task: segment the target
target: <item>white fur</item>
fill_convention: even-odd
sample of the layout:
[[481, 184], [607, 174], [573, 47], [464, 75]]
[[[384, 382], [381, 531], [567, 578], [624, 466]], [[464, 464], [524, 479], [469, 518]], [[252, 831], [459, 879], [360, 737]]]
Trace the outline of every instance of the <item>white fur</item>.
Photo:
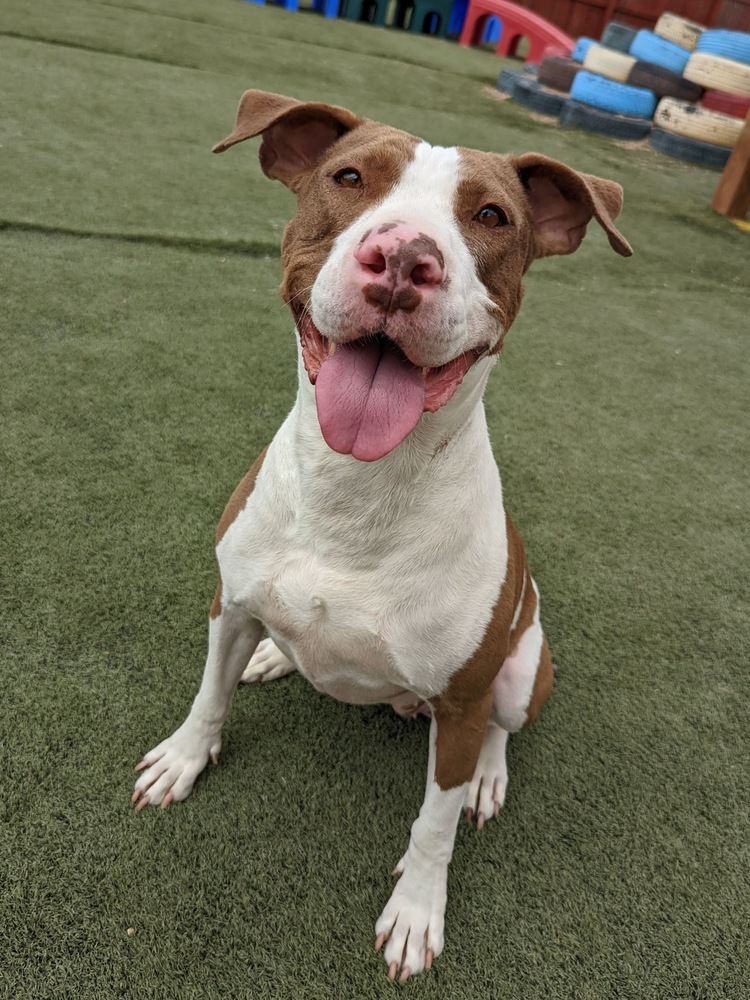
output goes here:
[[532, 621], [522, 635], [514, 652], [507, 657], [493, 684], [493, 716], [502, 727], [512, 732], [520, 730], [527, 721], [527, 712], [532, 693], [544, 637], [540, 621], [539, 592], [533, 579], [529, 575], [536, 597], [536, 605]]
[[[425, 416], [404, 444], [375, 464], [332, 453], [323, 440], [315, 416], [314, 394], [305, 374], [301, 379], [298, 400], [269, 449], [248, 504], [228, 530], [217, 549], [225, 599], [264, 623], [277, 645], [317, 689], [348, 702], [386, 701], [405, 689], [425, 700], [440, 693], [481, 641], [505, 572], [507, 547], [500, 480], [491, 452], [480, 397], [491, 361], [485, 360], [443, 409]], [[455, 434], [446, 440], [452, 422]]]
[[387, 334], [401, 344], [414, 364], [430, 367], [442, 365], [470, 349], [494, 347], [504, 331], [492, 311], [493, 303], [477, 274], [474, 261], [461, 235], [454, 215], [454, 201], [460, 174], [460, 157], [457, 148], [434, 147], [422, 141], [416, 148], [414, 156], [397, 184], [383, 201], [359, 217], [356, 222], [337, 238], [327, 261], [319, 273], [312, 290], [311, 307], [313, 321], [323, 335], [335, 341], [339, 338], [341, 329], [360, 329], [361, 323], [350, 294], [350, 276], [354, 263], [354, 251], [367, 231], [398, 220], [424, 232], [434, 239], [445, 257], [446, 271], [450, 279], [447, 287], [420, 306], [421, 323], [429, 332], [429, 337], [414, 337], [410, 318], [398, 313], [388, 318]]
[[447, 897], [447, 873], [453, 850], [457, 823], [464, 797], [466, 785], [443, 791], [434, 780], [436, 753], [437, 723], [433, 717], [430, 726], [430, 739], [425, 799], [419, 814], [412, 827], [408, 848], [394, 870], [401, 876], [375, 927], [378, 946], [381, 939], [385, 939], [384, 957], [393, 979], [400, 970], [402, 979], [421, 971], [427, 963], [427, 952], [436, 957], [442, 952], [444, 941], [444, 914]]

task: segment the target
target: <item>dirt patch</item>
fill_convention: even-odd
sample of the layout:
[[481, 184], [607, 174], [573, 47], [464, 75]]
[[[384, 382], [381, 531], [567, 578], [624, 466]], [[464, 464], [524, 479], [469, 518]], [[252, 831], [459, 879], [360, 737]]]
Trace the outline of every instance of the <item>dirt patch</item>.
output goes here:
[[621, 140], [613, 139], [614, 144], [621, 148], [631, 150], [645, 150], [650, 148], [648, 137], [643, 137], [645, 138], [634, 140]]
[[484, 94], [497, 100], [504, 101], [511, 99], [511, 94], [501, 91], [494, 87], [488, 86], [484, 86], [482, 90]]
[[547, 125], [558, 126], [559, 124], [559, 117], [546, 115], [526, 109], [529, 116], [534, 121]]

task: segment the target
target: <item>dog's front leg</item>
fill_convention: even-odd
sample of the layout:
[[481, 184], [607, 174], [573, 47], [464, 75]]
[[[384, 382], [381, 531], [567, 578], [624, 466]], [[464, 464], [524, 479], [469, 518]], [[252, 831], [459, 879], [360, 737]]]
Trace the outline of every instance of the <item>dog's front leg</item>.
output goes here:
[[443, 949], [444, 914], [447, 896], [447, 873], [452, 854], [457, 826], [468, 784], [471, 780], [478, 760], [489, 716], [492, 697], [490, 690], [479, 699], [457, 705], [437, 700], [433, 703], [426, 794], [418, 817], [412, 827], [408, 849], [394, 871], [401, 876], [376, 926], [376, 950], [385, 945], [384, 955], [392, 981], [398, 976], [402, 981], [430, 966]]
[[135, 770], [143, 771], [136, 783], [132, 798], [139, 810], [150, 804], [165, 807], [188, 796], [197, 777], [211, 758], [217, 764], [221, 743], [221, 728], [228, 714], [233, 694], [241, 676], [260, 639], [263, 629], [262, 624], [240, 609], [230, 605], [222, 609], [217, 599], [210, 619], [208, 653], [201, 686], [186, 720], [173, 734], [146, 754]]

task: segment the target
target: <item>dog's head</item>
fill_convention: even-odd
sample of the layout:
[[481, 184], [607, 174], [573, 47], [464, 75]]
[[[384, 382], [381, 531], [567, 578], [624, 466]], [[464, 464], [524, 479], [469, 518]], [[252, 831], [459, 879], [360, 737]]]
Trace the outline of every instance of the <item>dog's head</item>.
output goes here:
[[241, 99], [233, 132], [213, 149], [218, 153], [252, 136], [263, 135], [259, 158], [265, 174], [286, 184], [298, 197], [298, 212], [284, 231], [282, 295], [294, 312], [307, 376], [315, 386], [318, 416], [326, 442], [335, 450], [366, 461], [378, 460], [401, 443], [426, 412], [434, 412], [448, 402], [478, 358], [497, 352], [521, 305], [524, 273], [535, 258], [576, 251], [593, 217], [605, 230], [613, 250], [626, 257], [632, 249], [612, 223], [622, 207], [622, 188], [616, 183], [576, 171], [552, 159], [532, 153], [517, 157], [454, 147], [434, 147], [405, 132], [361, 118], [346, 109], [250, 90]]

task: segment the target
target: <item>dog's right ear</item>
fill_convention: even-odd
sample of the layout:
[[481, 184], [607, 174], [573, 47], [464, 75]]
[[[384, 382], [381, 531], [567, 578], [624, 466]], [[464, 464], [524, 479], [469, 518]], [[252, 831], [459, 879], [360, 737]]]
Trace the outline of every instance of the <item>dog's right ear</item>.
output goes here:
[[263, 138], [259, 155], [261, 166], [267, 177], [280, 180], [294, 191], [296, 177], [315, 163], [330, 145], [361, 122], [360, 118], [344, 108], [321, 103], [302, 103], [292, 98], [257, 90], [248, 90], [243, 95], [239, 105], [234, 129], [228, 137], [213, 147], [213, 153], [220, 153], [237, 143], [261, 134]]

